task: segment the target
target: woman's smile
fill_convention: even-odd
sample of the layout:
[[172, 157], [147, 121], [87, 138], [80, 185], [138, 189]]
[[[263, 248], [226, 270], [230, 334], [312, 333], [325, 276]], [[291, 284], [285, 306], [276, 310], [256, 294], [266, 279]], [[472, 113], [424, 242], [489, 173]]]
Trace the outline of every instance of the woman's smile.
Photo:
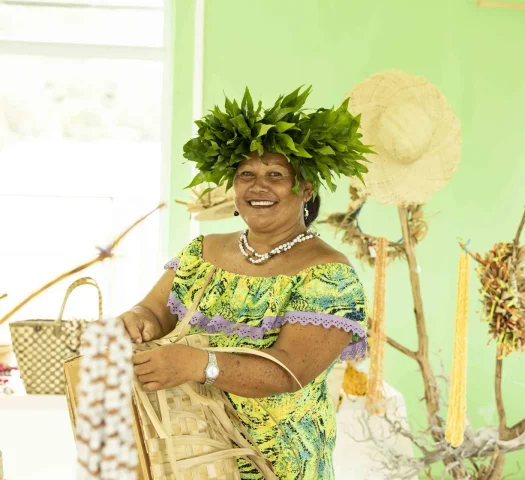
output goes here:
[[265, 210], [269, 210], [275, 207], [278, 203], [279, 202], [264, 200], [251, 200], [247, 202], [249, 206], [255, 209]]

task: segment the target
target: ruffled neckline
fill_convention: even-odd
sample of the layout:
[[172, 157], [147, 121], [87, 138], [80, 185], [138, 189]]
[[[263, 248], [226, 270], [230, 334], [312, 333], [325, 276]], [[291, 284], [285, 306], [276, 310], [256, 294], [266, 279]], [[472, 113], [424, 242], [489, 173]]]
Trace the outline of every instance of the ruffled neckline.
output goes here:
[[259, 276], [247, 275], [231, 272], [220, 267], [204, 259], [203, 254], [203, 243], [204, 235], [199, 235], [194, 241], [198, 247], [198, 259], [200, 263], [209, 267], [210, 268], [214, 267], [217, 272], [227, 275], [227, 276], [238, 277], [256, 280], [273, 280], [284, 279], [293, 280], [307, 275], [309, 272], [314, 271], [318, 268], [329, 266], [341, 266], [346, 267], [354, 272], [356, 271], [353, 266], [339, 262], [328, 262], [326, 263], [313, 265], [300, 270], [297, 274], [293, 275], [280, 274], [272, 276]]

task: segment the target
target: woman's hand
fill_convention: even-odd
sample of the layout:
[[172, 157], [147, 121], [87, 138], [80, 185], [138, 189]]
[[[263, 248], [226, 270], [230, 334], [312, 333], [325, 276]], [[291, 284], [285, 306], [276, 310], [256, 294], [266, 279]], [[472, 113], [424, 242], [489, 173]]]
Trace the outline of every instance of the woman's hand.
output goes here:
[[149, 309], [142, 306], [136, 306], [117, 317], [122, 320], [129, 336], [134, 343], [141, 343], [161, 338], [163, 335], [162, 327], [156, 316]]
[[144, 391], [150, 392], [174, 387], [191, 381], [204, 382], [205, 378], [204, 371], [206, 367], [208, 359], [208, 355], [206, 351], [193, 348], [185, 345], [171, 344], [145, 351], [136, 352], [133, 357], [134, 371], [143, 386]]

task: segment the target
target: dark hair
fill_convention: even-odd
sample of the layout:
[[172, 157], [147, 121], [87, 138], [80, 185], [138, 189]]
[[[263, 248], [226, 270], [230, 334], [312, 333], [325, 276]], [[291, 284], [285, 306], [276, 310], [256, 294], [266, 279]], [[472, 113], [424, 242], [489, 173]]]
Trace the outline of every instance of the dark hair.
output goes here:
[[309, 215], [305, 220], [305, 225], [308, 227], [315, 221], [318, 216], [320, 208], [321, 202], [320, 196], [318, 193], [315, 199], [315, 201], [313, 196], [306, 204], [306, 207], [308, 211]]

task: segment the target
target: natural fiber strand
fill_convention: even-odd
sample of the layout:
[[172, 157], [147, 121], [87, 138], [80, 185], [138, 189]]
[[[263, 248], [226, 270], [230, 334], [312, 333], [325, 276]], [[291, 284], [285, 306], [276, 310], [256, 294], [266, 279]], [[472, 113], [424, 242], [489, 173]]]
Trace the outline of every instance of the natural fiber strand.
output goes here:
[[388, 252], [388, 240], [383, 237], [379, 237], [377, 241], [377, 256], [375, 264], [374, 293], [373, 313], [374, 319], [372, 329], [370, 352], [370, 363], [365, 406], [368, 412], [372, 414], [379, 414], [384, 413], [385, 409], [384, 403], [383, 378], [384, 347], [385, 341], [385, 304], [386, 272]]
[[469, 272], [469, 257], [467, 253], [463, 253], [460, 258], [458, 273], [457, 298], [455, 331], [454, 336], [454, 345], [449, 397], [449, 409], [445, 437], [452, 447], [458, 447], [463, 443], [465, 427], [466, 427], [466, 384], [467, 366], [468, 302]]

